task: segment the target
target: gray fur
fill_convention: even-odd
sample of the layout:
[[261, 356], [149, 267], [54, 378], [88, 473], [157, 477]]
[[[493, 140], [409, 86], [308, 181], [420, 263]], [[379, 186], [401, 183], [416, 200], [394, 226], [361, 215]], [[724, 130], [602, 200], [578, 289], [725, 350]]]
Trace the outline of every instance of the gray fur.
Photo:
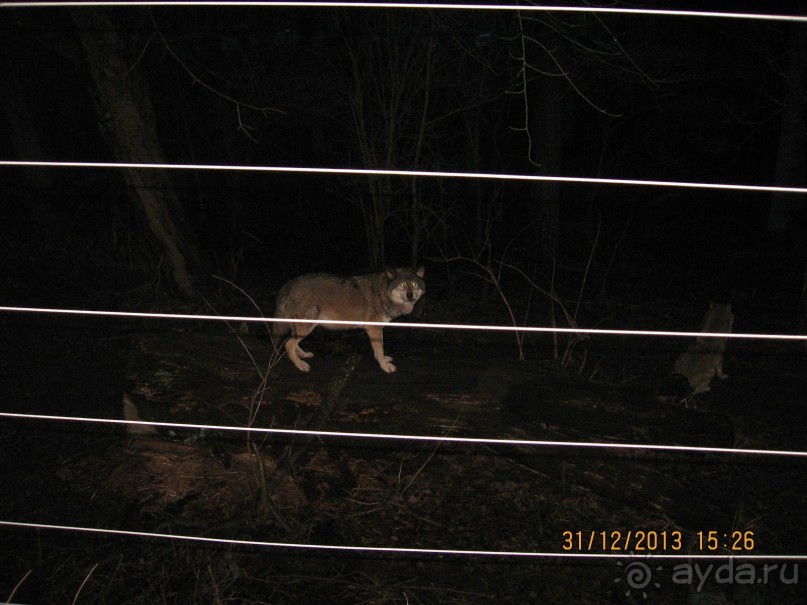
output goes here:
[[[275, 317], [300, 319], [387, 322], [398, 317], [411, 313], [415, 305], [425, 292], [424, 269], [421, 267], [415, 271], [404, 268], [393, 269], [383, 272], [361, 276], [345, 277], [322, 273], [304, 275], [296, 278], [284, 285], [278, 293]], [[300, 371], [310, 371], [310, 365], [302, 359], [312, 358], [313, 354], [302, 350], [298, 344], [319, 324], [295, 324], [280, 322], [273, 324], [273, 335], [277, 339], [290, 334], [284, 345], [291, 361]], [[370, 338], [376, 360], [384, 371], [390, 373], [396, 371], [391, 358], [383, 354], [383, 328], [379, 326], [365, 326], [365, 330]], [[324, 325], [329, 329], [349, 329], [357, 326]]]

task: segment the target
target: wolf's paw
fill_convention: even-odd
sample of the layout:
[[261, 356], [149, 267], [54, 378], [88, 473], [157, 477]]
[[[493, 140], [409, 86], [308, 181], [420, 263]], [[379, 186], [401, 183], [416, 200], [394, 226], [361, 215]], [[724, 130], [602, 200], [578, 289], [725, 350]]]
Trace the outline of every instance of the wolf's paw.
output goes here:
[[315, 355], [311, 352], [307, 352], [303, 350], [298, 347], [296, 353], [297, 351], [297, 354], [300, 358], [309, 359], [313, 357]]
[[381, 369], [387, 373], [392, 373], [396, 371], [396, 366], [389, 362], [393, 359], [391, 357], [385, 356], [383, 360], [379, 362]]
[[300, 360], [293, 360], [294, 365], [301, 371], [304, 372], [309, 372], [310, 370], [310, 366], [307, 362]]

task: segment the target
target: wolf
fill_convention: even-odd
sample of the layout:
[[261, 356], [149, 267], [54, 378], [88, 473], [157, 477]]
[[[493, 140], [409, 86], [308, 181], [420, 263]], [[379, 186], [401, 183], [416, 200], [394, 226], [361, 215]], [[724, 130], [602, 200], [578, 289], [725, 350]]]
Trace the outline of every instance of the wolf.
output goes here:
[[[710, 338], [698, 337], [688, 349], [678, 357], [674, 367], [674, 373], [682, 375], [687, 379], [693, 395], [707, 392], [711, 389], [710, 384], [714, 377], [723, 380], [729, 377], [722, 371], [723, 357], [726, 346], [726, 338]], [[710, 302], [701, 328], [701, 332], [728, 333], [732, 331], [734, 318], [730, 304], [721, 304]]]
[[[323, 273], [303, 275], [288, 282], [278, 291], [275, 317], [281, 319], [331, 320], [354, 321], [387, 322], [398, 317], [410, 314], [425, 292], [424, 266], [414, 270], [406, 268], [397, 268], [362, 276], [344, 277]], [[275, 341], [290, 333], [284, 345], [290, 361], [301, 371], [308, 372], [311, 366], [304, 360], [313, 357], [313, 353], [302, 350], [299, 343], [319, 324], [275, 322], [272, 330]], [[396, 371], [396, 366], [392, 364], [392, 357], [384, 355], [382, 326], [363, 326], [369, 337], [375, 358], [384, 372], [391, 373]], [[324, 325], [329, 329], [351, 329], [359, 326]]]

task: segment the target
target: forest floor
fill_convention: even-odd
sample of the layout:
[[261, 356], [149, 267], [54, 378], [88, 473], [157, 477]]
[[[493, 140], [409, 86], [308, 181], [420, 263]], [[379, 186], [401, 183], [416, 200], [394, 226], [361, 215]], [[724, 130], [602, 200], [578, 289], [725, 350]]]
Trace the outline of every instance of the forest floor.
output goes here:
[[[731, 377], [694, 401], [657, 401], [658, 385], [687, 341], [596, 337], [579, 343], [567, 368], [554, 359], [549, 335], [527, 340], [527, 361], [517, 361], [514, 336], [431, 330], [385, 329], [387, 353], [395, 357], [398, 373], [386, 376], [377, 366], [363, 332], [315, 333], [305, 343], [315, 353], [310, 374], [299, 373], [285, 358], [277, 359], [265, 334], [241, 335], [218, 324], [127, 323], [122, 321], [19, 315], [3, 318], [3, 412], [140, 419], [147, 421], [441, 437], [436, 441], [246, 433], [221, 430], [145, 428], [135, 434], [118, 425], [0, 419], [3, 520], [160, 534], [152, 537], [112, 536], [66, 530], [1, 527], [0, 598], [19, 603], [487, 603], [807, 603], [807, 579], [794, 561], [741, 559], [742, 555], [804, 554], [807, 543], [807, 459], [794, 457], [545, 446], [522, 441], [652, 444], [807, 451], [804, 344], [731, 340], [724, 367]], [[497, 315], [480, 313], [482, 306], [442, 301], [429, 308], [422, 321], [502, 323]], [[632, 323], [688, 329], [673, 309]], [[638, 558], [568, 558], [533, 554], [631, 553]], [[451, 443], [453, 437], [517, 440], [523, 443]], [[416, 549], [412, 552], [338, 550], [346, 546]], [[237, 541], [233, 544], [164, 538], [165, 534]], [[452, 550], [516, 553], [507, 555], [455, 554]], [[695, 559], [693, 554], [733, 555], [735, 559]], [[322, 550], [293, 548], [294, 544], [338, 547]], [[659, 559], [660, 552], [685, 556], [681, 559]], [[748, 321], [735, 331], [754, 331]]]

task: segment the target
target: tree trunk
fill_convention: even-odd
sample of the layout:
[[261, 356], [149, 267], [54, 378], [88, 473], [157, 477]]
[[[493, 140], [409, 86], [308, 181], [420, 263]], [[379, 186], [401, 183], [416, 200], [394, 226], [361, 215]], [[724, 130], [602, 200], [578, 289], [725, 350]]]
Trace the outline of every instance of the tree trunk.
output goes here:
[[[807, 88], [804, 58], [807, 54], [807, 33], [801, 28], [791, 27], [788, 45], [788, 64], [786, 72], [784, 107], [780, 128], [779, 143], [774, 182], [780, 186], [804, 186], [807, 173], [807, 145], [805, 139], [805, 127], [807, 123], [807, 109], [806, 98]], [[768, 235], [781, 235], [790, 232], [795, 210], [803, 205], [803, 199], [792, 194], [773, 193], [767, 227]]]
[[[557, 77], [543, 77], [531, 83], [532, 91], [529, 98], [530, 134], [533, 144], [531, 162], [538, 166], [540, 173], [548, 175], [559, 175], [562, 169], [563, 113], [565, 82]], [[560, 189], [558, 182], [537, 182], [534, 186], [541, 232], [540, 251], [540, 262], [546, 267], [552, 266], [555, 259], [560, 241], [560, 219], [559, 215]]]
[[[155, 115], [144, 78], [133, 61], [127, 59], [128, 53], [113, 21], [106, 10], [98, 8], [86, 9], [75, 9], [70, 13], [78, 28], [79, 36], [86, 55], [93, 84], [94, 99], [100, 128], [117, 161], [139, 163], [165, 163], [165, 156], [158, 139]], [[188, 298], [194, 296], [194, 271], [199, 267], [199, 254], [184, 221], [184, 212], [180, 202], [172, 191], [167, 171], [126, 169], [124, 175], [133, 202], [141, 211], [155, 243], [158, 258], [164, 257], [167, 262], [163, 270], [177, 292]]]

